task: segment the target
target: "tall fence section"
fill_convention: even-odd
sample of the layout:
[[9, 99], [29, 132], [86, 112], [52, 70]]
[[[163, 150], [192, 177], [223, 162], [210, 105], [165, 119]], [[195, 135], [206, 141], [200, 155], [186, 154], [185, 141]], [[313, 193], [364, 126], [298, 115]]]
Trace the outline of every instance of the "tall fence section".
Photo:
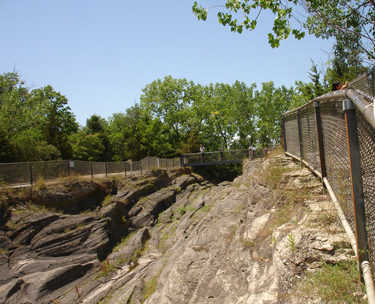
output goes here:
[[[369, 263], [374, 266], [375, 258], [375, 122], [373, 95], [374, 97], [374, 74], [373, 70], [349, 83], [349, 88], [344, 91], [335, 91], [316, 98], [299, 108], [288, 112], [283, 115], [283, 140], [286, 153], [302, 162], [317, 174], [326, 185], [335, 201], [341, 208], [343, 221], [348, 223], [347, 234], [355, 236], [352, 240], [352, 245], [356, 252], [360, 271], [362, 266], [363, 274], [368, 273]], [[375, 274], [374, 267], [371, 273]]]
[[109, 175], [129, 175], [142, 173], [156, 168], [171, 169], [181, 167], [181, 162], [180, 158], [159, 158], [149, 156], [140, 161], [114, 162], [97, 162], [69, 160], [55, 161], [28, 162], [20, 163], [6, 163], [0, 164], [0, 183], [4, 183], [8, 185], [33, 185], [40, 177], [47, 181], [76, 175], [91, 177], [106, 177]]
[[196, 166], [216, 164], [233, 163], [237, 163], [242, 162], [244, 158], [259, 157], [263, 156], [262, 151], [252, 151], [256, 153], [250, 154], [251, 153], [250, 149], [244, 149], [240, 150], [227, 150], [220, 152], [221, 151], [209, 152], [205, 152], [203, 156], [201, 153], [197, 153], [183, 154], [181, 157], [183, 166]]

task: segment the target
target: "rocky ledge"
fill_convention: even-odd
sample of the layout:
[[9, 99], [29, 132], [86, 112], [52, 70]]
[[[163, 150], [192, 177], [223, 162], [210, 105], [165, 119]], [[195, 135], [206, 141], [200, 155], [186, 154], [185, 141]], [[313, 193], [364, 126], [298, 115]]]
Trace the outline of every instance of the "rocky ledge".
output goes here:
[[[185, 169], [174, 171], [156, 171], [146, 175], [100, 183], [92, 181], [76, 181], [32, 192], [6, 189], [2, 195], [0, 247], [0, 303], [153, 303], [157, 304], [198, 303], [319, 303], [319, 299], [296, 292], [296, 288], [307, 272], [314, 272], [320, 267], [318, 261], [330, 263], [353, 259], [353, 254], [346, 236], [336, 218], [333, 206], [321, 185], [306, 169], [302, 169], [283, 155], [266, 161], [256, 160], [244, 162], [244, 174], [233, 181], [214, 185]], [[277, 179], [278, 188], [273, 187], [269, 180], [276, 177], [268, 172], [275, 163], [286, 168]]]

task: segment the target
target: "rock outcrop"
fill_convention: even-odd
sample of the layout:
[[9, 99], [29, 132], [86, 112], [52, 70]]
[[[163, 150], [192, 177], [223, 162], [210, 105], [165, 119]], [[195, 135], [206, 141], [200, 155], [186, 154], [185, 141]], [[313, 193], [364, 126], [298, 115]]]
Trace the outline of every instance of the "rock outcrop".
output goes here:
[[[157, 171], [147, 176], [127, 178], [124, 182], [114, 181], [99, 185], [94, 182], [85, 182], [87, 187], [74, 183], [74, 191], [70, 192], [68, 184], [59, 190], [57, 198], [52, 198], [50, 190], [33, 194], [34, 202], [45, 209], [38, 209], [27, 201], [17, 201], [8, 193], [6, 204], [11, 207], [3, 211], [0, 240], [0, 303], [99, 303], [145, 303], [149, 304], [208, 303], [318, 303], [319, 299], [297, 293], [295, 288], [303, 278], [303, 273], [316, 271], [319, 266], [317, 262], [322, 260], [333, 263], [354, 258], [349, 243], [335, 216], [333, 206], [321, 185], [306, 169], [302, 169], [282, 155], [273, 160], [244, 162], [244, 174], [233, 181], [214, 185], [183, 169], [171, 172]], [[278, 189], [272, 189], [265, 173], [274, 160], [289, 169], [281, 175]], [[47, 211], [50, 206], [57, 206], [57, 210], [68, 212]]]

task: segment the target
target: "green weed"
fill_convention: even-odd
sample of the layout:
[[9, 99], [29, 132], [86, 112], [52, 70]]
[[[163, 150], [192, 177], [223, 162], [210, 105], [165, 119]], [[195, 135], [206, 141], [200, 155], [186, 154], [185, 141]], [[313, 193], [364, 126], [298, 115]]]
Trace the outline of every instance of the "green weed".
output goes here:
[[104, 199], [102, 203], [102, 206], [107, 206], [111, 204], [113, 199], [114, 198], [110, 195], [107, 195]]
[[295, 237], [291, 232], [289, 235], [288, 233], [288, 242], [287, 246], [292, 252], [294, 256], [295, 254], [297, 249]]
[[199, 211], [204, 212], [208, 212], [212, 209], [212, 205], [207, 205], [203, 206], [203, 207], [199, 209]]
[[101, 270], [97, 276], [99, 278], [107, 276], [107, 274], [115, 270], [117, 268], [114, 265], [109, 262], [109, 259], [108, 259], [104, 261], [103, 261], [101, 265]]
[[257, 244], [253, 241], [248, 239], [244, 239], [246, 240], [242, 240], [242, 242], [241, 242], [244, 248], [248, 248], [253, 247]]
[[185, 207], [179, 207], [179, 211], [180, 215], [184, 215], [186, 212], [187, 211]]
[[41, 175], [36, 182], [35, 185], [34, 184], [36, 190], [42, 190], [46, 189], [46, 184], [44, 179]]
[[145, 286], [143, 292], [143, 296], [144, 300], [147, 300], [156, 290], [156, 288], [158, 284], [157, 278], [154, 278], [149, 281], [145, 282]]
[[81, 222], [76, 225], [76, 229], [79, 230], [83, 229], [86, 225], [84, 222]]

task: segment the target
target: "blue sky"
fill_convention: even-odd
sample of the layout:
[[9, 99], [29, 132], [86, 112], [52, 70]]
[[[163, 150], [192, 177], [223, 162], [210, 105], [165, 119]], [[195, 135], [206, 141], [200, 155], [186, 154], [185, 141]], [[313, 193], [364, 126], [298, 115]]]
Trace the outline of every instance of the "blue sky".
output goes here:
[[[207, 22], [199, 21], [192, 12], [193, 0], [151, 0], [147, 1], [105, 0], [0, 0], [0, 73], [12, 72], [14, 67], [30, 87], [39, 88], [49, 85], [68, 98], [70, 107], [81, 125], [85, 125], [87, 118], [94, 114], [99, 115], [106, 119], [114, 113], [123, 112], [140, 100], [143, 87], [155, 80], [170, 75], [174, 78], [184, 78], [203, 85], [211, 83], [225, 83], [232, 84], [237, 80], [250, 85], [255, 82], [259, 90], [263, 82], [273, 81], [276, 86], [293, 86], [296, 80], [309, 81], [308, 74], [311, 67], [311, 58], [316, 63], [326, 63], [333, 42], [309, 36], [299, 41], [292, 38], [282, 42], [278, 49], [272, 49], [267, 41], [267, 33], [271, 31], [273, 16], [262, 14], [256, 31], [239, 34], [231, 33], [229, 28], [218, 23], [215, 10], [209, 11]], [[203, 0], [197, 2], [205, 6], [220, 4], [220, 0]]]

